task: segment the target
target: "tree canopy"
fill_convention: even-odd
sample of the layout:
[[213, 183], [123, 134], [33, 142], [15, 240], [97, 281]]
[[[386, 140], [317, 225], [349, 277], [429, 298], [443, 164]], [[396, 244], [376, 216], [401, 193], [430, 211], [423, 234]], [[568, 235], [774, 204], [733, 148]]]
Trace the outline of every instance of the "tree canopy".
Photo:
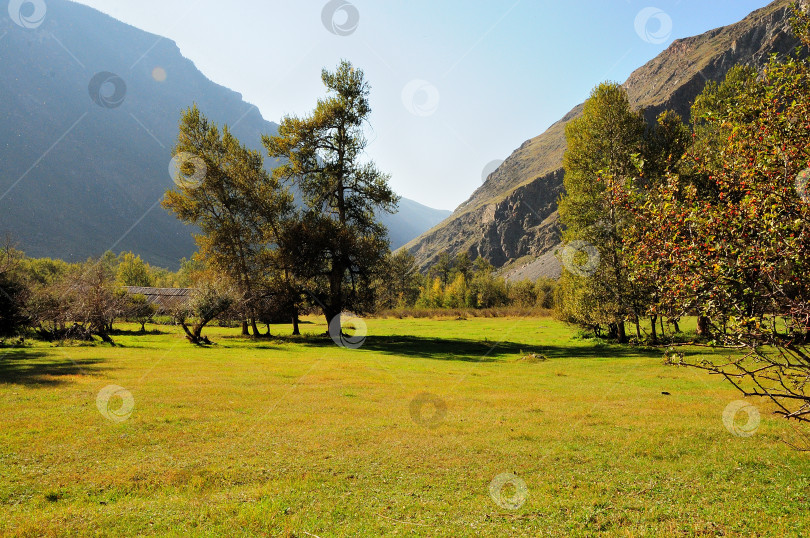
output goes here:
[[274, 179], [286, 182], [302, 194], [304, 205], [300, 218], [285, 230], [284, 248], [298, 275], [306, 282], [308, 296], [320, 307], [329, 324], [346, 309], [361, 313], [370, 309], [374, 304], [372, 281], [382, 267], [388, 250], [387, 231], [375, 216], [378, 211], [395, 212], [399, 200], [388, 185], [389, 177], [363, 158], [367, 142], [364, 132], [371, 110], [368, 100], [370, 89], [363, 72], [344, 59], [334, 71], [323, 70], [321, 78], [327, 90], [327, 96], [319, 100], [313, 112], [304, 117], [288, 116], [284, 118], [275, 136], [265, 136], [263, 140], [269, 156], [281, 162], [272, 174]]

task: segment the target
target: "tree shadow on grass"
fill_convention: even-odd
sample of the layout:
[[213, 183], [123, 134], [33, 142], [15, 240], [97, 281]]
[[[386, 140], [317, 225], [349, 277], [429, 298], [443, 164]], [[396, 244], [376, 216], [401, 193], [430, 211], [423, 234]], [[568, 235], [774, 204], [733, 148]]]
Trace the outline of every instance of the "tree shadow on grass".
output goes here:
[[98, 364], [104, 361], [100, 359], [87, 359], [73, 360], [61, 357], [57, 358], [40, 351], [36, 351], [21, 349], [0, 350], [0, 385], [8, 384], [52, 386], [70, 382], [65, 376], [88, 375], [97, 374], [100, 370]]
[[537, 346], [541, 353], [550, 359], [559, 358], [588, 358], [617, 359], [648, 358], [661, 359], [665, 351], [656, 349], [598, 342], [591, 345], [581, 346], [574, 345], [570, 346]]
[[[550, 358], [663, 358], [663, 351], [652, 349], [641, 349], [628, 346], [608, 345], [599, 343], [591, 346], [549, 346], [507, 341], [499, 342], [467, 339], [426, 337], [410, 335], [388, 335], [384, 336], [367, 336], [359, 349], [390, 355], [465, 362], [493, 362], [503, 360], [516, 360], [530, 353], [542, 354]], [[306, 337], [276, 337], [275, 340], [311, 347], [325, 348], [337, 346], [329, 336], [308, 336]]]
[[465, 339], [453, 339], [422, 337], [410, 335], [392, 335], [388, 336], [367, 336], [361, 349], [389, 355], [426, 358], [430, 359], [471, 362], [492, 362], [518, 354], [530, 346], [509, 341], [499, 342]]

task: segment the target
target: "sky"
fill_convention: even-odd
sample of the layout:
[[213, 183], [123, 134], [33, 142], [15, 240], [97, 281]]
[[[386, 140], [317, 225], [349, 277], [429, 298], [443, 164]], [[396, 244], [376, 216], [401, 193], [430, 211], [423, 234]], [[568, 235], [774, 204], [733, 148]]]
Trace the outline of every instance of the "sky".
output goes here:
[[335, 68], [344, 57], [363, 70], [372, 88], [368, 155], [390, 178], [396, 193], [434, 208], [453, 210], [479, 187], [492, 162], [505, 159], [525, 141], [540, 134], [586, 97], [594, 86], [605, 80], [623, 82], [633, 71], [665, 50], [675, 40], [735, 22], [769, 3], [765, 0], [168, 0], [78, 0], [124, 22], [175, 41], [182, 52], [211, 80], [241, 93], [248, 102], [256, 105], [267, 120], [278, 122], [287, 114], [306, 115], [325, 92], [320, 78], [321, 68]]

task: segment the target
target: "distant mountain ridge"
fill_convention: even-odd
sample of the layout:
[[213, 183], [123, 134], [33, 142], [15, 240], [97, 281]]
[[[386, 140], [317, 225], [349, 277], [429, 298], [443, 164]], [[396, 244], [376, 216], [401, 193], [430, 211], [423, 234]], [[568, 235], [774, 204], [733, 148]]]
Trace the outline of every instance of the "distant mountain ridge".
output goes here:
[[[440, 252], [447, 250], [452, 255], [466, 251], [473, 257], [483, 256], [511, 278], [533, 278], [559, 275], [560, 267], [552, 254], [560, 241], [560, 229], [556, 203], [563, 190], [562, 160], [565, 149], [565, 124], [582, 114], [582, 105], [578, 105], [541, 135], [525, 142], [446, 220], [403, 247], [413, 253], [422, 268], [430, 267]], [[721, 80], [733, 65], [741, 63], [762, 67], [773, 53], [782, 55], [792, 52], [800, 43], [789, 32], [789, 10], [792, 0], [778, 0], [752, 13], [740, 22], [693, 37], [676, 40], [661, 54], [634, 72], [624, 84], [632, 105], [645, 108], [648, 120], [652, 120], [663, 110], [672, 109], [688, 120], [691, 104], [704, 87], [707, 80]]]
[[[241, 95], [206, 78], [172, 41], [122, 23], [87, 6], [63, 0], [48, 0], [45, 18], [24, 28], [7, 16], [0, 18], [0, 142], [0, 233], [10, 232], [29, 255], [57, 257], [75, 261], [110, 250], [133, 250], [152, 263], [172, 268], [196, 249], [190, 229], [160, 207], [159, 202], [172, 181], [168, 171], [181, 111], [195, 102], [212, 121], [228, 124], [244, 144], [262, 151], [261, 134], [275, 134], [277, 124], [264, 120], [256, 107], [244, 101]], [[392, 245], [396, 248], [447, 217], [450, 212], [435, 210], [403, 198], [400, 213], [381, 217], [389, 228]]]

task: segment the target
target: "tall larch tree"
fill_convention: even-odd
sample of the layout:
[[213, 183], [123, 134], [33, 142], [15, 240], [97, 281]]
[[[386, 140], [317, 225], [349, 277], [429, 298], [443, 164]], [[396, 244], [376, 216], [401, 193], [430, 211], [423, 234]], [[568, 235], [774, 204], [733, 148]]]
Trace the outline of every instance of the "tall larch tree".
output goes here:
[[395, 212], [399, 200], [388, 184], [389, 177], [363, 157], [367, 142], [364, 132], [371, 110], [369, 99], [370, 86], [361, 71], [344, 59], [334, 71], [323, 70], [321, 77], [328, 94], [319, 100], [313, 112], [305, 117], [288, 116], [283, 119], [276, 136], [265, 136], [263, 140], [269, 155], [282, 164], [274, 170], [273, 178], [293, 185], [303, 198], [304, 207], [297, 222], [286, 229], [284, 247], [288, 259], [295, 260], [294, 269], [297, 277], [306, 283], [306, 291], [330, 323], [345, 310], [361, 313], [373, 308], [372, 281], [382, 266], [389, 249], [386, 230], [374, 214], [379, 211]]

